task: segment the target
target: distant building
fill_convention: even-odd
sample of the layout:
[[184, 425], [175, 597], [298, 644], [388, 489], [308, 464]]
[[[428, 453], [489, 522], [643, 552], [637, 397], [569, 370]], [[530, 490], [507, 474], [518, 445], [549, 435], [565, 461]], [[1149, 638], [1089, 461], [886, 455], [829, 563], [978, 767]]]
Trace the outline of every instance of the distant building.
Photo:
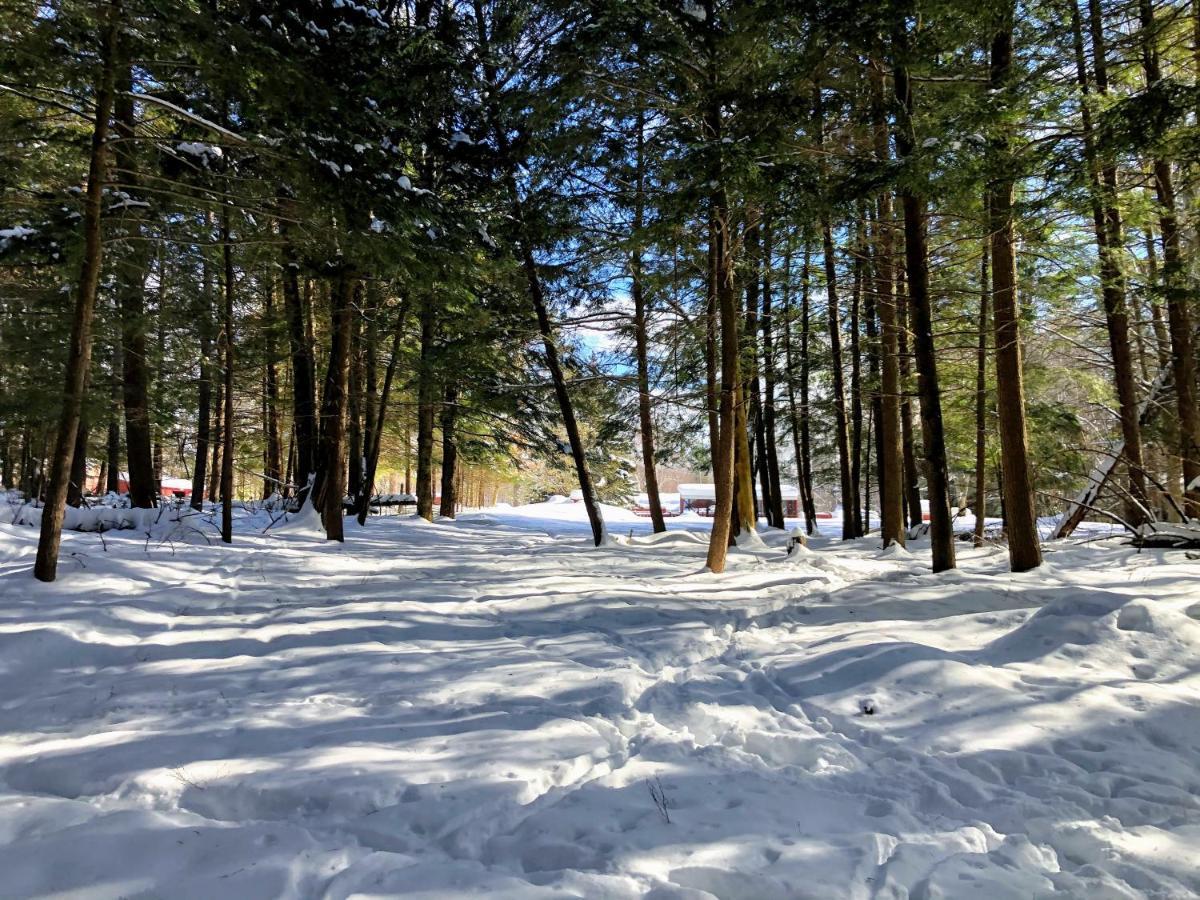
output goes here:
[[[664, 516], [671, 517], [677, 516], [684, 510], [683, 499], [679, 493], [660, 492], [659, 497], [660, 507]], [[635, 495], [633, 511], [636, 515], [648, 517], [652, 514], [648, 495], [644, 493]]]
[[163, 477], [160, 484], [160, 494], [165, 497], [174, 497], [180, 499], [192, 496], [192, 481], [178, 478]]
[[[701, 515], [712, 515], [715, 504], [715, 485], [708, 483], [683, 483], [678, 485], [678, 493], [684, 510], [694, 511]], [[781, 485], [780, 491], [785, 518], [796, 518], [800, 516], [798, 487], [792, 485]], [[765, 515], [761, 497], [756, 494], [759, 516]]]
[[[160, 495], [167, 498], [181, 499], [190, 498], [192, 491], [192, 483], [190, 479], [186, 479], [163, 476], [160, 483]], [[86, 472], [85, 489], [91, 494], [102, 497], [106, 492], [106, 485], [100, 481], [100, 466], [89, 461]], [[117, 480], [117, 493], [122, 495], [129, 493], [129, 475], [125, 472], [119, 472]]]

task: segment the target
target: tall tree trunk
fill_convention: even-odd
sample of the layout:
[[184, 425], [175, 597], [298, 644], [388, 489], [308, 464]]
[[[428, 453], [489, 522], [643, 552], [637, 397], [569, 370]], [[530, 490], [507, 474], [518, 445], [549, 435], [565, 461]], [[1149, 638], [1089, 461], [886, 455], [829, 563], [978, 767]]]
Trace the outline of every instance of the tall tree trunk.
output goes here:
[[[810, 510], [810, 498], [805, 479], [808, 466], [801, 440], [801, 411], [797, 404], [795, 384], [796, 373], [800, 364], [793, 355], [791, 293], [791, 241], [789, 240], [784, 260], [783, 304], [784, 326], [783, 334], [784, 344], [784, 359], [787, 376], [785, 381], [787, 393], [800, 506], [807, 533], [813, 534], [816, 526]], [[805, 240], [804, 259], [802, 274], [803, 306], [807, 306], [808, 278], [808, 246]]]
[[363, 434], [362, 424], [363, 388], [363, 342], [361, 334], [361, 320], [356, 320], [351, 332], [351, 346], [348, 379], [348, 455], [347, 492], [350, 497], [357, 497], [360, 491], [362, 478]]
[[[769, 503], [769, 482], [762, 462], [765, 448], [757, 356], [758, 324], [760, 279], [758, 269], [760, 258], [759, 230], [757, 224], [747, 227], [745, 234], [746, 255], [750, 264], [746, 279], [745, 298], [745, 318], [742, 338], [740, 370], [744, 375], [737, 414], [740, 421], [738, 442], [735, 447], [735, 476], [738, 484], [736, 507], [738, 514], [733, 523], [734, 534], [739, 536], [742, 530], [755, 531], [759, 507], [755, 494], [754, 471], [759, 472], [764, 510]], [[743, 445], [741, 436], [744, 431], [746, 437]]]
[[[879, 327], [878, 302], [874, 289], [878, 274], [874, 257], [877, 228], [875, 220], [878, 204], [871, 204], [868, 225], [868, 240], [870, 263], [869, 281], [865, 281], [865, 328], [867, 352], [867, 397], [869, 401], [867, 431], [867, 458], [864, 470], [864, 533], [870, 532], [872, 509], [872, 474], [881, 472], [879, 461], [882, 447], [881, 432], [882, 410], [880, 359], [882, 343]], [[875, 491], [882, 501], [882, 486], [876, 480]]]
[[781, 480], [777, 446], [777, 413], [775, 404], [776, 384], [774, 333], [772, 260], [773, 256], [773, 233], [768, 219], [763, 226], [763, 262], [762, 315], [761, 320], [764, 381], [763, 412], [763, 430], [766, 438], [765, 459], [770, 495], [768, 514], [769, 524], [777, 528], [785, 528], [785, 522]]
[[974, 504], [975, 524], [973, 536], [974, 546], [979, 547], [984, 543], [986, 508], [986, 461], [987, 363], [990, 295], [991, 289], [989, 278], [989, 238], [983, 242], [980, 279], [980, 305], [978, 323], [978, 344], [976, 360], [975, 435], [975, 493]]
[[[1026, 571], [1042, 564], [1027, 436], [1018, 307], [1013, 204], [1015, 168], [1006, 136], [991, 139], [995, 174], [989, 184], [988, 208], [990, 221], [998, 413], [1010, 565], [1013, 571]], [[1013, 8], [1010, 2], [1001, 14], [1003, 20], [991, 43], [990, 88], [997, 93], [1006, 89], [1010, 81], [1013, 48], [1012, 31]]]
[[734, 460], [737, 425], [735, 412], [736, 394], [740, 393], [739, 362], [739, 324], [733, 266], [728, 247], [728, 212], [723, 193], [718, 190], [711, 219], [715, 232], [709, 237], [716, 261], [711, 274], [716, 279], [715, 292], [720, 328], [720, 347], [721, 365], [718, 408], [718, 439], [713, 461], [715, 503], [712, 529], [706, 561], [707, 568], [714, 573], [724, 572], [731, 530], [731, 521], [734, 510]]
[[[1182, 252], [1173, 175], [1170, 161], [1160, 156], [1152, 160], [1156, 197], [1159, 208], [1159, 228], [1163, 245], [1162, 278], [1167, 310], [1167, 319], [1178, 416], [1179, 453], [1182, 463], [1185, 509], [1189, 517], [1200, 518], [1200, 402], [1197, 397], [1196, 357], [1189, 305], [1191, 299]], [[1162, 78], [1157, 43], [1155, 16], [1152, 0], [1138, 0], [1144, 74], [1147, 87], [1155, 86]]]
[[437, 402], [437, 389], [435, 379], [434, 347], [435, 313], [431, 298], [427, 296], [420, 312], [420, 365], [418, 374], [417, 451], [416, 489], [418, 515], [432, 522], [434, 504], [433, 455], [435, 415]]
[[27, 422], [22, 429], [22, 437], [20, 451], [20, 466], [19, 489], [23, 499], [27, 501], [36, 499], [33, 489], [34, 467], [32, 459], [32, 439], [29, 426]]
[[458, 395], [456, 387], [449, 383], [445, 388], [441, 414], [442, 447], [441, 494], [439, 515], [454, 519], [456, 511], [456, 481], [458, 457], [456, 432], [457, 404]]
[[[731, 235], [731, 221], [722, 148], [724, 140], [724, 116], [718, 91], [722, 76], [717, 48], [716, 0], [703, 0], [704, 20], [703, 48], [706, 56], [703, 112], [704, 138], [715, 151], [709, 183], [710, 261], [708, 295], [719, 324], [721, 370], [716, 415], [717, 437], [713, 450], [714, 504], [713, 523], [706, 560], [707, 569], [718, 574], [724, 571], [732, 530], [732, 519], [735, 512], [735, 443], [738, 439], [737, 407], [741, 406], [741, 393], [739, 328], [740, 324]], [[741, 441], [745, 441], [744, 418]]]
[[413, 488], [412, 477], [412, 419], [407, 403], [402, 407], [403, 419], [403, 443], [404, 471], [403, 492], [411, 497]]
[[120, 2], [114, 0], [107, 4], [101, 42], [100, 69], [96, 82], [93, 125], [83, 223], [84, 247], [68, 349], [62, 408], [53, 451], [34, 569], [34, 577], [43, 582], [55, 581], [68, 484], [90, 365], [94, 310], [102, 260], [102, 195], [107, 167], [109, 120], [114, 106], [115, 61], [121, 14]]
[[897, 307], [900, 363], [899, 372], [902, 389], [900, 409], [900, 417], [903, 466], [903, 481], [902, 499], [908, 514], [908, 524], [911, 529], [917, 529], [924, 523], [919, 481], [920, 477], [916, 455], [916, 437], [913, 419], [910, 385], [911, 377], [909, 338], [908, 289], [904, 262], [897, 270]]
[[490, 61], [486, 14], [483, 0], [473, 0], [485, 84], [487, 88], [487, 116], [497, 142], [497, 148], [505, 169], [505, 180], [517, 233], [522, 267], [526, 278], [528, 294], [536, 316], [546, 358], [580, 486], [583, 501], [589, 520], [595, 545], [600, 546], [605, 538], [605, 527], [588, 466], [584, 447], [564, 373], [559, 359], [556, 336], [549, 316], [543, 284], [536, 260], [532, 235], [525, 218], [526, 212], [517, 181], [518, 160], [513, 156], [508, 134], [497, 107], [498, 89], [498, 74], [495, 64]]
[[220, 477], [224, 444], [225, 392], [224, 367], [226, 333], [223, 326], [218, 330], [216, 355], [222, 377], [217, 383], [216, 397], [213, 406], [213, 423], [211, 440], [212, 452], [208, 476], [209, 480], [208, 493], [210, 501], [217, 502], [221, 497]]
[[[160, 245], [158, 256], [156, 320], [156, 334], [155, 343], [158, 350], [156, 357], [156, 371], [154, 377], [153, 408], [162, 410], [165, 404], [165, 354], [166, 338], [163, 311], [166, 306], [167, 290], [167, 275], [166, 256]], [[156, 504], [161, 503], [163, 495], [162, 484], [164, 469], [164, 436], [162, 423], [154, 423], [153, 428], [153, 447], [152, 451], [153, 477]]]
[[827, 318], [830, 342], [831, 388], [835, 417], [835, 438], [838, 457], [840, 496], [842, 511], [842, 539], [857, 537], [857, 525], [854, 509], [854, 490], [850, 462], [849, 427], [845, 392], [839, 302], [837, 291], [836, 261], [829, 217], [824, 215], [821, 223], [823, 240], [827, 303], [828, 307]]
[[635, 154], [635, 191], [633, 217], [634, 247], [630, 262], [631, 292], [634, 305], [635, 348], [637, 371], [639, 425], [646, 490], [654, 533], [666, 532], [666, 527], [661, 504], [656, 465], [650, 388], [647, 325], [648, 311], [643, 280], [643, 262], [640, 244], [644, 227], [645, 165], [645, 113], [640, 107], [637, 116]]
[[811, 424], [810, 381], [811, 371], [810, 356], [811, 336], [811, 255], [809, 242], [806, 235], [802, 272], [800, 372], [801, 409], [800, 445], [800, 487], [808, 535], [816, 534], [818, 529], [816, 517], [811, 448]]
[[275, 283], [272, 279], [265, 293], [266, 343], [264, 373], [265, 428], [266, 434], [264, 486], [264, 499], [268, 498], [276, 491], [282, 492], [282, 443], [280, 433], [278, 375], [276, 365], [276, 352]]
[[288, 432], [288, 445], [286, 455], [286, 468], [284, 476], [284, 484], [282, 488], [282, 494], [285, 498], [291, 496], [290, 487], [294, 482], [293, 476], [295, 469], [295, 431], [294, 427], [289, 427]]
[[642, 280], [640, 251], [634, 251], [632, 265], [631, 291], [634, 303], [635, 352], [637, 360], [639, 426], [646, 490], [654, 533], [667, 531], [663, 514], [657, 474], [649, 377], [647, 321], [647, 306]]
[[32, 499], [31, 456], [30, 443], [31, 439], [29, 426], [27, 422], [22, 429], [21, 442], [19, 456], [20, 463], [19, 467], [20, 475], [18, 480], [19, 490], [23, 499], [27, 501]]
[[[875, 293], [881, 333], [881, 373], [877, 463], [880, 500], [881, 538], [883, 547], [905, 543], [902, 488], [904, 481], [902, 433], [900, 417], [902, 386], [900, 374], [900, 338], [896, 305], [892, 198], [891, 191], [883, 191], [877, 203], [875, 255]], [[884, 91], [884, 76], [880, 65], [876, 60], [871, 67], [874, 148], [876, 157], [883, 164], [891, 158]]]
[[235, 406], [233, 389], [234, 383], [234, 334], [233, 330], [235, 286], [229, 211], [227, 207], [222, 207], [221, 235], [224, 272], [224, 300], [223, 319], [224, 347], [223, 384], [225, 400], [222, 432], [223, 446], [220, 471], [222, 515], [221, 535], [224, 543], [232, 543], [232, 519], [234, 464], [234, 435], [233, 431]]
[[[141, 233], [145, 225], [143, 214], [129, 214], [129, 231], [134, 241], [125, 256], [128, 274], [117, 290], [121, 320], [124, 408], [130, 505], [136, 508], [150, 508], [156, 505], [157, 491], [155, 484], [149, 402], [150, 375], [147, 356], [148, 319], [145, 296], [145, 283], [152, 265], [148, 235]], [[114, 142], [114, 158], [121, 175], [123, 188], [132, 194], [138, 189], [135, 125], [135, 111], [132, 90], [132, 68], [122, 72], [115, 105], [115, 132], [119, 140]]]
[[357, 496], [367, 495], [368, 500], [374, 486], [366, 483], [370, 457], [374, 446], [379, 399], [378, 366], [379, 317], [381, 313], [380, 288], [377, 282], [373, 281], [368, 284], [365, 296], [367, 320], [365, 324], [363, 363], [364, 384], [363, 435], [360, 488]]
[[[373, 493], [387, 408], [395, 373], [400, 355], [400, 349], [407, 318], [407, 302], [402, 302], [394, 332], [391, 353], [385, 373], [372, 432], [372, 439], [369, 447], [363, 486], [358, 500], [357, 513], [359, 524], [364, 526], [368, 515], [370, 500]], [[406, 471], [404, 489], [408, 493], [408, 475]], [[406, 428], [405, 437], [406, 454], [409, 437]]]
[[[920, 397], [923, 439], [930, 510], [930, 527], [933, 572], [955, 568], [954, 536], [950, 511], [949, 480], [929, 292], [926, 208], [925, 200], [910, 186], [902, 191], [908, 295]], [[909, 157], [914, 151], [914, 136], [912, 130], [913, 93], [906, 65], [908, 33], [902, 24], [895, 37], [899, 57], [893, 64], [895, 94], [902, 115], [896, 131], [897, 156], [902, 159]]]
[[[86, 476], [88, 437], [89, 428], [86, 416], [81, 416], [77, 430], [70, 471], [66, 502], [68, 506], [77, 507], [81, 505], [84, 491], [86, 487]], [[85, 393], [88, 387], [85, 383]]]
[[310, 479], [316, 472], [318, 436], [316, 413], [316, 368], [313, 347], [306, 328], [305, 306], [299, 283], [299, 260], [289, 236], [289, 226], [282, 218], [278, 224], [283, 246], [282, 278], [284, 310], [291, 360], [296, 457], [294, 482], [297, 486], [296, 499], [301, 504], [308, 495]]
[[[842, 540], [857, 537], [857, 524], [855, 516], [854, 487], [851, 474], [849, 428], [844, 377], [840, 312], [837, 288], [837, 269], [829, 211], [823, 211], [821, 217], [821, 223], [827, 302], [827, 320], [830, 343], [831, 389], [835, 418], [835, 444], [838, 456], [840, 499], [842, 508]], [[813, 108], [817, 142], [822, 145], [825, 141], [822, 93], [819, 85], [813, 92]]]
[[[1160, 427], [1163, 441], [1167, 449], [1164, 455], [1167, 492], [1177, 506], [1183, 508], [1183, 478], [1181, 461], [1176, 451], [1179, 445], [1178, 415], [1163, 417]], [[1151, 320], [1151, 324], [1157, 361], [1160, 372], [1173, 371], [1171, 359], [1171, 346], [1162, 305], [1155, 297], [1148, 297]], [[1145, 282], [1151, 286], [1158, 281], [1157, 250], [1152, 226], [1146, 225], [1143, 230], [1145, 253]], [[1169, 509], [1172, 504], [1163, 502]], [[1147, 201], [1153, 204], [1153, 199]]]
[[[756, 533], [757, 515], [757, 506], [754, 485], [750, 439], [750, 424], [748, 419], [749, 405], [747, 401], [748, 386], [744, 382], [739, 385], [735, 394], [734, 417], [735, 426], [734, 445], [734, 486], [735, 498], [731, 522], [731, 530], [734, 537], [740, 537], [743, 532], [749, 535]], [[746, 537], [747, 545], [754, 541], [754, 537]]]
[[[523, 261], [530, 295], [538, 321], [548, 368], [550, 372], [576, 470], [583, 501], [590, 523], [595, 545], [599, 546], [604, 541], [605, 529], [601, 511], [587, 465], [585, 451], [564, 375], [558, 356], [555, 336], [546, 305], [541, 281], [530, 244], [526, 242], [522, 247]], [[509, 186], [515, 197], [516, 186], [515, 181]], [[521, 205], [518, 199], [514, 206], [519, 210]]]
[[35, 495], [40, 502], [44, 504], [48, 473], [51, 463], [50, 458], [52, 454], [51, 443], [51, 436], [49, 430], [44, 428], [40, 430], [42, 438], [42, 447], [37, 459], [35, 482]]
[[[1118, 399], [1119, 419], [1124, 443], [1123, 456], [1127, 468], [1130, 501], [1126, 514], [1128, 521], [1137, 527], [1149, 519], [1149, 504], [1145, 478], [1135, 370], [1130, 335], [1125, 282], [1120, 257], [1124, 243], [1121, 215], [1116, 203], [1118, 184], [1116, 166], [1107, 163], [1102, 167], [1097, 157], [1090, 107], [1090, 87], [1085, 54], [1082, 27], [1078, 7], [1071, 2], [1071, 20], [1078, 82], [1082, 93], [1081, 111], [1085, 157], [1090, 182], [1093, 222], [1100, 265], [1101, 293], [1113, 365], [1113, 377]], [[1094, 69], [1097, 91], [1102, 95], [1107, 93], [1108, 82], [1103, 33], [1095, 37]]]
[[112, 359], [110, 365], [110, 376], [106, 450], [106, 459], [108, 466], [105, 483], [103, 489], [105, 493], [120, 494], [121, 461], [120, 456], [121, 444], [120, 440], [121, 434], [119, 419], [121, 415], [121, 389], [118, 374], [119, 366], [119, 346], [113, 346], [112, 351]]
[[347, 268], [339, 273], [331, 295], [331, 324], [329, 361], [321, 410], [321, 463], [315, 483], [315, 504], [320, 509], [328, 540], [344, 541], [344, 498], [346, 490], [346, 455], [347, 395], [354, 299], [358, 284], [357, 276]]
[[710, 458], [715, 463], [718, 452], [719, 438], [719, 334], [718, 285], [719, 269], [716, 255], [718, 251], [714, 236], [718, 233], [714, 214], [710, 212], [708, 218], [708, 235], [706, 279], [705, 336], [705, 392]]
[[861, 537], [865, 532], [861, 498], [863, 439], [861, 322], [862, 296], [863, 292], [865, 248], [861, 216], [855, 227], [853, 274], [851, 301], [850, 333], [851, 379], [850, 395], [851, 481], [853, 493], [853, 514], [855, 522], [855, 537]]
[[200, 302], [201, 307], [198, 311], [199, 348], [200, 352], [197, 410], [197, 436], [190, 506], [197, 511], [202, 510], [205, 493], [210, 436], [211, 399], [214, 370], [212, 330], [213, 281], [207, 254], [205, 254], [202, 264], [203, 270]]

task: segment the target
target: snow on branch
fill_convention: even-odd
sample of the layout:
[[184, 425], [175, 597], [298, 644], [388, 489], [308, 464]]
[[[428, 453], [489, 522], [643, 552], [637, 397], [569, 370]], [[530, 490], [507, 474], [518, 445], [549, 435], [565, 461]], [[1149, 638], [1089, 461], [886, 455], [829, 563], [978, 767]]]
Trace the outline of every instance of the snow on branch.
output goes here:
[[244, 137], [210, 120], [189, 111], [167, 100], [152, 95], [133, 92], [123, 92], [127, 96], [169, 110], [193, 123], [214, 131], [233, 142], [239, 144], [249, 143]]

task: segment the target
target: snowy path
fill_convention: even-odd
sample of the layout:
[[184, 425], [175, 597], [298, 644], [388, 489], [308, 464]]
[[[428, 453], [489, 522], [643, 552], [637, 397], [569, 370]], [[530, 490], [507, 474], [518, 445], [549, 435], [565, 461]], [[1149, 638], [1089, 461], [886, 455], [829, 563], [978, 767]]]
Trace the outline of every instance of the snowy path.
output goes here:
[[1178, 553], [1134, 553], [1113, 543], [1064, 545], [1038, 574], [1008, 577], [998, 550], [964, 551], [964, 570], [934, 577], [916, 556], [829, 542], [786, 559], [778, 533], [761, 554], [735, 553], [726, 576], [703, 575], [704, 536], [681, 530], [591, 550], [573, 522], [540, 521], [497, 512], [434, 525], [396, 518], [374, 520], [340, 547], [313, 541], [302, 528], [261, 535], [246, 527], [233, 547], [149, 544], [134, 535], [68, 535], [64, 550], [80, 554], [55, 586], [29, 579], [36, 531], [0, 525], [0, 896], [212, 898], [388, 896], [635, 897], [1185, 897], [1199, 895], [1200, 797], [1200, 565]]

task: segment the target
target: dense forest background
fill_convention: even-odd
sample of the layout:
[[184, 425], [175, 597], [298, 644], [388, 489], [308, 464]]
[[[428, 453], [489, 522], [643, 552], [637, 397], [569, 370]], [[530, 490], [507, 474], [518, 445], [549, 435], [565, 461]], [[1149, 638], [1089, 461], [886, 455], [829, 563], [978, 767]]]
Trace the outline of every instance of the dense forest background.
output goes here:
[[372, 495], [411, 489], [423, 517], [527, 494], [580, 489], [598, 543], [604, 536], [600, 504], [645, 489], [659, 529], [656, 463], [712, 470], [717, 502], [708, 566], [720, 572], [731, 535], [754, 530], [756, 494], [771, 525], [782, 526], [781, 484], [796, 482], [810, 530], [822, 490], [839, 498], [844, 535], [863, 535], [877, 515], [883, 544], [905, 542], [928, 503], [935, 570], [954, 566], [954, 508], [1002, 517], [1014, 570], [1039, 565], [1038, 516], [1067, 511], [1060, 532], [1091, 514], [1138, 526], [1200, 515], [1200, 428], [1196, 368], [1197, 126], [1200, 122], [1200, 4], [1155, 0], [825, 3], [478, 0], [243, 2], [4, 2], [0, 18], [0, 481], [45, 504], [37, 576], [53, 579], [65, 506], [127, 483], [133, 507], [157, 506], [166, 474], [192, 482], [192, 505], [220, 502], [227, 541], [234, 502], [312, 503], [338, 540], [347, 509], [365, 519]]

